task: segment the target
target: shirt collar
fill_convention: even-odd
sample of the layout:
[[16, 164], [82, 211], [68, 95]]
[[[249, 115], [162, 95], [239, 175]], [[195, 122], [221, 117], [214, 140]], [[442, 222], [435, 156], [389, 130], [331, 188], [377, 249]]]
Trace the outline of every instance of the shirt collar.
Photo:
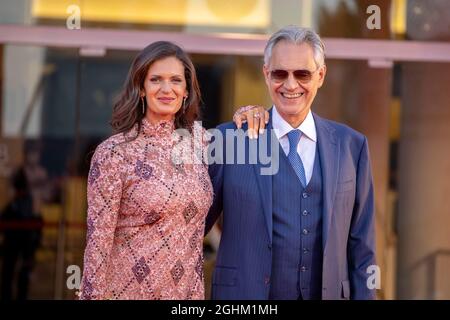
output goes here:
[[297, 128], [293, 128], [288, 122], [284, 120], [278, 112], [276, 106], [273, 106], [272, 110], [272, 125], [275, 130], [275, 133], [278, 139], [284, 136], [289, 132], [294, 129], [298, 129], [307, 137], [312, 141], [317, 142], [317, 136], [314, 118], [310, 109], [305, 119]]

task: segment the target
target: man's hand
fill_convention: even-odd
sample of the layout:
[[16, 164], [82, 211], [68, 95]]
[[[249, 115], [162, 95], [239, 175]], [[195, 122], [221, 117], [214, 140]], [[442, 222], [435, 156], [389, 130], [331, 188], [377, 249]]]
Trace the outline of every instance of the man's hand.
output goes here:
[[264, 131], [265, 126], [269, 120], [269, 112], [264, 108], [260, 106], [249, 105], [240, 108], [236, 111], [233, 117], [233, 120], [239, 130], [241, 128], [243, 123], [248, 123], [248, 134], [250, 139], [258, 139], [258, 131], [261, 135]]

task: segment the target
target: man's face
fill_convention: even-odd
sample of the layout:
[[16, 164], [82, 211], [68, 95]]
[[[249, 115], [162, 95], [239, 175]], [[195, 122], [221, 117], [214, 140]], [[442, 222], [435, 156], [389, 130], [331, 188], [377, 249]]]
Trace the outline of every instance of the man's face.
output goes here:
[[307, 115], [318, 89], [322, 86], [327, 68], [324, 66], [317, 67], [314, 58], [313, 50], [309, 44], [304, 43], [299, 45], [283, 40], [273, 46], [272, 55], [267, 65], [264, 65], [263, 70], [267, 86], [273, 102], [281, 116], [287, 121], [292, 124], [290, 120], [297, 125], [301, 123]]

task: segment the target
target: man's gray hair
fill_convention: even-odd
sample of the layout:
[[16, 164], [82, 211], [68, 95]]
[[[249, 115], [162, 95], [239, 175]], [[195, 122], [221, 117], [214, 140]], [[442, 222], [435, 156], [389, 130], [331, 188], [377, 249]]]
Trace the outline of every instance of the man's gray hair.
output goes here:
[[325, 61], [324, 50], [324, 45], [319, 35], [311, 29], [299, 27], [294, 25], [290, 25], [281, 29], [272, 35], [268, 41], [265, 48], [264, 53], [264, 62], [267, 66], [272, 54], [273, 47], [280, 41], [285, 40], [299, 45], [303, 43], [309, 44], [313, 50], [314, 54], [314, 58], [317, 68], [323, 65]]

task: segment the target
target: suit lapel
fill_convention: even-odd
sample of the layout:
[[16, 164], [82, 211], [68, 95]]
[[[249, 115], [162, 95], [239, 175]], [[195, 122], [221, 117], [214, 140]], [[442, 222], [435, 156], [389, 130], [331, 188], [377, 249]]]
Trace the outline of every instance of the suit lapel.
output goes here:
[[322, 241], [323, 245], [323, 250], [325, 250], [326, 243], [327, 241], [333, 214], [333, 205], [336, 191], [339, 167], [339, 158], [340, 149], [336, 137], [335, 129], [330, 126], [322, 119], [313, 112], [317, 133], [318, 141], [318, 145], [322, 170], [323, 180], [323, 237]]
[[[272, 174], [261, 174], [262, 169], [267, 171], [271, 167], [272, 161], [268, 164], [262, 164], [259, 156], [256, 158], [258, 159], [256, 164], [251, 166], [253, 167], [256, 179], [259, 189], [263, 211], [265, 218], [268, 233], [271, 244], [272, 242], [272, 231], [273, 227], [272, 212]], [[272, 109], [269, 109], [270, 118], [265, 131], [263, 135], [259, 136], [258, 141], [258, 154], [262, 143], [266, 143], [267, 156], [273, 161], [272, 152], [272, 141], [279, 143], [272, 129]]]
[[[330, 126], [322, 119], [313, 112], [317, 133], [323, 179], [323, 215], [324, 219], [323, 230], [323, 249], [325, 249], [333, 214], [333, 205], [337, 186], [340, 152], [336, 137], [335, 129]], [[272, 234], [273, 224], [272, 213], [273, 209], [272, 202], [272, 175], [261, 175], [261, 168], [269, 168], [271, 164], [262, 164], [258, 156], [257, 164], [253, 165], [255, 175], [259, 190], [268, 233], [271, 244], [272, 242]], [[264, 134], [258, 138], [258, 153], [262, 142], [266, 143], [267, 149], [267, 156], [273, 160], [272, 151], [272, 141], [278, 144], [276, 136], [272, 129], [272, 109], [269, 109], [270, 119]]]

